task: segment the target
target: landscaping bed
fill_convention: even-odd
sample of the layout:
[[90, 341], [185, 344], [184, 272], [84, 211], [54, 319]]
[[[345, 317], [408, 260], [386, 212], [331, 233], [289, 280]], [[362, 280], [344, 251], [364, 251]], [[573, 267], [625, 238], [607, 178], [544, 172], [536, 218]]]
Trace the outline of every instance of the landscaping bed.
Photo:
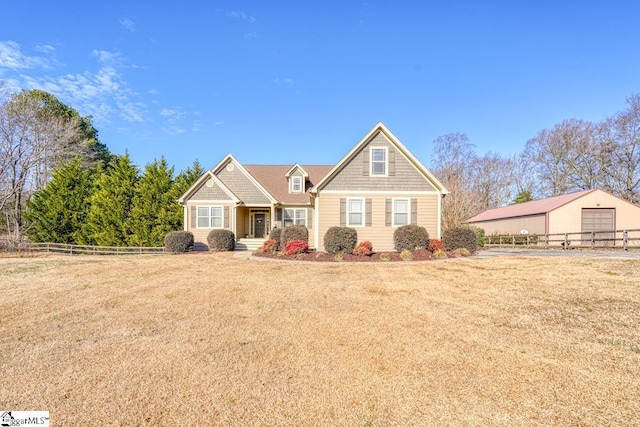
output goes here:
[[[283, 252], [272, 253], [256, 251], [253, 255], [260, 257], [284, 260], [299, 261], [326, 262], [386, 262], [409, 261], [424, 261], [437, 259], [432, 252], [424, 249], [412, 251], [410, 257], [394, 251], [386, 252], [375, 252], [370, 255], [355, 255], [346, 253], [332, 254], [320, 251], [309, 251], [304, 253], [287, 255]], [[461, 257], [457, 253], [451, 252], [447, 252], [447, 258]]]

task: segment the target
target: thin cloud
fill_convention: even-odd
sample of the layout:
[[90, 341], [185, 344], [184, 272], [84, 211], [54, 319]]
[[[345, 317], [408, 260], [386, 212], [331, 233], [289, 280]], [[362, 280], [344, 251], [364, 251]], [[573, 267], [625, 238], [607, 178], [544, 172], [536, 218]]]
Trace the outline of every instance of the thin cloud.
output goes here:
[[123, 29], [130, 32], [134, 32], [136, 28], [136, 23], [131, 20], [127, 18], [123, 18], [118, 21]]
[[280, 78], [279, 77], [272, 79], [272, 83], [277, 85], [284, 84], [293, 84], [294, 80], [291, 78]]
[[228, 11], [226, 16], [230, 17], [240, 19], [249, 23], [252, 24], [256, 22], [256, 18], [252, 16], [246, 14], [245, 12], [241, 11]]
[[247, 39], [255, 39], [259, 38], [260, 34], [254, 31], [252, 31], [247, 33], [243, 36]]
[[32, 56], [23, 53], [20, 44], [12, 41], [6, 41], [4, 42], [0, 42], [0, 68], [3, 68], [11, 70], [22, 70], [40, 68], [49, 69], [53, 61], [49, 58], [41, 56]]

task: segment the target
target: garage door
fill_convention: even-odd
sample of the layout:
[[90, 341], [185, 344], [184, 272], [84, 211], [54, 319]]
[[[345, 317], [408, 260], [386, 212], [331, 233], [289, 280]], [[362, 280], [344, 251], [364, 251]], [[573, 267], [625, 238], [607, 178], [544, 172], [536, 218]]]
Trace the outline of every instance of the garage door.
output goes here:
[[[615, 230], [615, 209], [611, 208], [603, 209], [582, 209], [581, 230], [583, 234], [582, 245], [591, 245], [591, 232], [598, 231], [611, 231]], [[613, 246], [615, 241], [607, 239], [614, 239], [614, 233], [596, 233], [595, 236], [596, 241], [595, 246]]]

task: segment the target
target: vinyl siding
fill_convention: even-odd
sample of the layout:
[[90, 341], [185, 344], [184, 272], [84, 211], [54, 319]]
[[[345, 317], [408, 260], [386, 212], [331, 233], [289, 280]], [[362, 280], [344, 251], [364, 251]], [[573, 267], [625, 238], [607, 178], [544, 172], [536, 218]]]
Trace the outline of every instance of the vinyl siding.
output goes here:
[[[370, 240], [375, 250], [394, 250], [393, 233], [397, 227], [385, 226], [386, 215], [385, 208], [385, 199], [396, 197], [393, 193], [379, 195], [366, 195], [361, 197], [367, 200], [371, 199], [371, 226], [355, 227], [358, 233], [358, 241]], [[318, 249], [323, 250], [323, 236], [329, 228], [340, 224], [340, 199], [356, 197], [353, 193], [346, 194], [332, 193], [320, 195], [320, 214], [318, 223]], [[426, 195], [422, 194], [400, 196], [417, 201], [416, 224], [425, 227], [432, 238], [438, 238], [438, 201], [439, 195], [435, 194]]]
[[208, 250], [207, 237], [212, 228], [197, 228], [197, 206], [223, 206], [223, 224], [225, 228], [233, 231], [233, 203], [221, 201], [213, 201], [211, 202], [188, 202], [186, 206], [187, 213], [186, 218], [186, 230], [192, 232], [194, 236], [194, 250]]
[[[309, 233], [309, 238], [308, 243], [310, 248], [315, 248], [314, 229], [314, 225], [313, 220], [315, 213], [314, 208], [312, 207], [302, 205], [298, 206], [292, 205], [291, 206], [287, 205], [277, 209], [276, 212], [276, 216], [275, 220], [272, 220], [272, 226], [276, 226], [279, 228], [283, 227], [283, 214], [280, 210], [285, 208], [292, 209], [305, 209], [307, 213], [306, 215], [307, 221], [306, 225]], [[278, 213], [279, 210], [282, 213]]]
[[[368, 143], [364, 144], [362, 148], [321, 190], [335, 190], [342, 191], [365, 190], [392, 191], [437, 191], [434, 187], [397, 149], [380, 131]], [[394, 174], [386, 177], [378, 176], [369, 176], [368, 169], [368, 159], [370, 146], [379, 147], [387, 147], [388, 160], [393, 159], [394, 166], [388, 165], [388, 171]]]

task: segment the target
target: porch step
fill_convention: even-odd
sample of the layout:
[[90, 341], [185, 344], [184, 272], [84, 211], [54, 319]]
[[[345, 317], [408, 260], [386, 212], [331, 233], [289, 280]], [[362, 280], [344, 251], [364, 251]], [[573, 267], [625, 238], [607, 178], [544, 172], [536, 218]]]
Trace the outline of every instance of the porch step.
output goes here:
[[262, 247], [264, 243], [267, 239], [265, 238], [242, 238], [236, 240], [235, 249], [236, 251], [243, 250], [247, 250], [254, 251], [257, 249]]

